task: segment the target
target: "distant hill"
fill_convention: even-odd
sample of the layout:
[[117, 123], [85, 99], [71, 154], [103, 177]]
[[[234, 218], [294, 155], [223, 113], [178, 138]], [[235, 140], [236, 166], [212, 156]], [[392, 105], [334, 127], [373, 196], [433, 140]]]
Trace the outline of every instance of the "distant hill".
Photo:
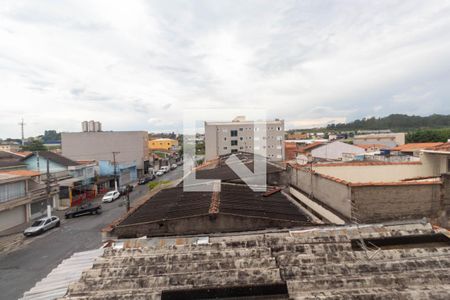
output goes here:
[[446, 115], [434, 114], [426, 117], [418, 116], [410, 116], [403, 114], [392, 114], [387, 117], [375, 118], [376, 117], [359, 119], [349, 123], [331, 124], [327, 126], [328, 130], [346, 131], [347, 130], [379, 130], [390, 129], [393, 131], [408, 131], [420, 129], [429, 129], [450, 127], [450, 115]]

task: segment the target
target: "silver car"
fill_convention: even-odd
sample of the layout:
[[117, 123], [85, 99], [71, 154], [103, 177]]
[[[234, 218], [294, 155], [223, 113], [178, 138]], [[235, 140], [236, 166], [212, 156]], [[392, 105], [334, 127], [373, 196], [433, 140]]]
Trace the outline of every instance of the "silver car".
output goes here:
[[37, 220], [32, 223], [31, 227], [27, 228], [23, 233], [25, 236], [29, 236], [38, 235], [42, 233], [55, 227], [59, 227], [60, 225], [60, 220], [59, 218], [55, 216], [50, 216], [52, 217], [45, 217]]

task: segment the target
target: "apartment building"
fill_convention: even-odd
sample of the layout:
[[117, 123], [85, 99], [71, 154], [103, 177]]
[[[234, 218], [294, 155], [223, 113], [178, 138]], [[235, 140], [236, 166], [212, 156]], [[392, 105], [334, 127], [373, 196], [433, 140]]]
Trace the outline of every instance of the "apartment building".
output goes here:
[[212, 160], [219, 156], [226, 155], [232, 153], [242, 152], [262, 154], [272, 161], [284, 161], [284, 120], [278, 120], [262, 122], [247, 121], [244, 117], [237, 117], [231, 122], [205, 122], [205, 160]]

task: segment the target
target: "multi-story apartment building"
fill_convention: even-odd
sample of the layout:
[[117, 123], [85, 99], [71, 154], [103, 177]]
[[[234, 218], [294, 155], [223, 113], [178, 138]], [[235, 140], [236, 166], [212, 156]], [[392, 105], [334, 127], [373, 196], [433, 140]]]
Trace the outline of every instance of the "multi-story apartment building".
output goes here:
[[[262, 122], [247, 121], [244, 117], [237, 117], [231, 122], [205, 122], [205, 160], [210, 160], [222, 155], [233, 153], [242, 152], [263, 154], [271, 161], [284, 161], [284, 120], [278, 120]], [[261, 129], [265, 129], [265, 133]]]

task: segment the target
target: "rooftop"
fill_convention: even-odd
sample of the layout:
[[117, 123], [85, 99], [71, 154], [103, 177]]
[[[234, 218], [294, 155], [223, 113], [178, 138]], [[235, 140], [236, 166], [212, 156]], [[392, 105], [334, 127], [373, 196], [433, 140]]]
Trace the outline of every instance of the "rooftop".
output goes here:
[[[40, 156], [44, 158], [60, 165], [68, 167], [69, 166], [75, 166], [79, 165], [79, 163], [66, 157], [56, 153], [49, 151], [39, 151], [39, 156]], [[30, 154], [23, 158], [22, 160], [25, 160], [30, 157], [37, 154], [33, 153], [30, 153]]]
[[399, 151], [404, 152], [417, 151], [419, 150], [431, 148], [438, 147], [444, 144], [445, 143], [407, 143], [409, 144], [405, 144], [397, 146], [391, 149], [393, 151]]
[[91, 268], [83, 272], [80, 280], [71, 284], [64, 299], [199, 299], [208, 299], [248, 297], [252, 299], [360, 299], [447, 299], [450, 292], [450, 244], [445, 232], [440, 229], [433, 229], [430, 224], [413, 223], [415, 224], [391, 225], [374, 224], [361, 226], [326, 227], [292, 231], [278, 230], [255, 233], [245, 232], [204, 236], [122, 240], [110, 242], [101, 257], [96, 260]]

